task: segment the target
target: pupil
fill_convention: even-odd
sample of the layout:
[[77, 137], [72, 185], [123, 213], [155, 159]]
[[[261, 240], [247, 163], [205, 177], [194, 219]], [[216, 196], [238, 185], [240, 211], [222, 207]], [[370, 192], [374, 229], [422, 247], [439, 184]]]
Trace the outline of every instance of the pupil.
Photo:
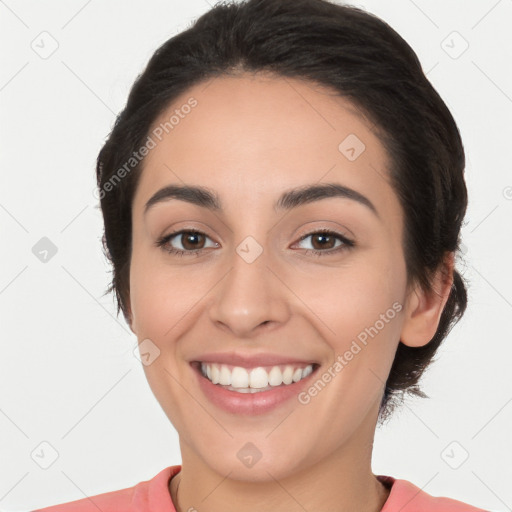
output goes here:
[[[315, 238], [314, 236], [314, 240], [319, 241], [317, 240], [323, 239], [325, 242], [325, 239], [331, 239], [332, 237], [326, 234], [317, 234]], [[320, 247], [325, 247], [326, 244], [324, 243], [320, 243]]]
[[[199, 233], [187, 233], [189, 234], [185, 234], [185, 243], [182, 242], [184, 247], [187, 248], [195, 249], [198, 247], [194, 245], [194, 239], [196, 239], [201, 236]], [[193, 247], [187, 247], [187, 243], [188, 245], [190, 241], [192, 246]]]

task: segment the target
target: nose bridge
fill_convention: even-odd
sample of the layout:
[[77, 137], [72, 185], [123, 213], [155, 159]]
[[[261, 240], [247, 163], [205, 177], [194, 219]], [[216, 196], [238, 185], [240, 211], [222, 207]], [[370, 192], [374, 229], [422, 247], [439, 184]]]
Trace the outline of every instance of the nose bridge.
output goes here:
[[227, 257], [230, 270], [217, 288], [214, 300], [210, 308], [210, 317], [213, 322], [220, 322], [229, 328], [238, 336], [247, 336], [262, 323], [285, 321], [288, 313], [286, 289], [267, 267], [271, 265], [270, 250], [263, 239], [261, 244], [254, 236], [248, 234], [238, 245], [233, 248], [233, 252]]

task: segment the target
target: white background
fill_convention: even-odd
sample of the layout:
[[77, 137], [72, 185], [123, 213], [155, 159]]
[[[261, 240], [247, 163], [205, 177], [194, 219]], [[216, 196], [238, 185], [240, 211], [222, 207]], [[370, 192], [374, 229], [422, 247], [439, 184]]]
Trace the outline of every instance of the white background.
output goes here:
[[[0, 276], [1, 347], [0, 370], [0, 510], [21, 511], [128, 487], [150, 478], [167, 466], [181, 463], [177, 434], [149, 389], [140, 362], [132, 355], [136, 340], [121, 317], [116, 319], [112, 295], [102, 296], [109, 282], [109, 268], [101, 252], [102, 221], [93, 192], [95, 158], [119, 111], [123, 108], [130, 86], [157, 47], [210, 7], [205, 0], [169, 1], [4, 1], [0, 2], [0, 103], [1, 107], [0, 200], [1, 257]], [[511, 464], [512, 384], [510, 379], [512, 298], [512, 228], [512, 176], [510, 159], [512, 104], [512, 1], [371, 0], [356, 4], [383, 18], [412, 45], [429, 77], [457, 120], [465, 146], [470, 204], [463, 232], [466, 255], [460, 267], [470, 283], [468, 312], [440, 349], [438, 358], [421, 382], [430, 399], [409, 399], [390, 422], [376, 433], [373, 472], [410, 480], [430, 494], [448, 496], [489, 510], [512, 510]], [[42, 237], [49, 237], [58, 252], [44, 264], [31, 251]], [[453, 441], [458, 442], [447, 450], [454, 466], [467, 451], [469, 458], [457, 469], [450, 468], [440, 453]], [[53, 38], [58, 44], [57, 50], [45, 60], [31, 46], [51, 48]], [[38, 466], [53, 453], [43, 441], [51, 444], [59, 456], [47, 470]], [[464, 48], [464, 39], [470, 46], [457, 58], [452, 58]]]

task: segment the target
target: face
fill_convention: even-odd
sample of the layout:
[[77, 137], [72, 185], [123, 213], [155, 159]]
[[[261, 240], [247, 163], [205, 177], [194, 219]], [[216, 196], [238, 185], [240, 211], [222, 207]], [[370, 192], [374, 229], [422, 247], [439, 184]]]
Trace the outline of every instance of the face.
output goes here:
[[[403, 215], [397, 196], [388, 181], [388, 156], [369, 123], [347, 101], [309, 82], [273, 77], [242, 75], [218, 78], [189, 89], [155, 122], [149, 151], [132, 204], [133, 244], [130, 277], [131, 327], [150, 356], [144, 368], [151, 389], [180, 436], [183, 460], [241, 480], [279, 479], [343, 452], [361, 454], [373, 437], [379, 404], [402, 330], [407, 299], [405, 262], [402, 247]], [[201, 373], [200, 362], [210, 363], [210, 377], [237, 387], [266, 386], [271, 390], [243, 393], [212, 382]], [[159, 190], [171, 186], [204, 187], [211, 196], [171, 191], [154, 196]], [[302, 196], [293, 191], [328, 184], [332, 187]]]

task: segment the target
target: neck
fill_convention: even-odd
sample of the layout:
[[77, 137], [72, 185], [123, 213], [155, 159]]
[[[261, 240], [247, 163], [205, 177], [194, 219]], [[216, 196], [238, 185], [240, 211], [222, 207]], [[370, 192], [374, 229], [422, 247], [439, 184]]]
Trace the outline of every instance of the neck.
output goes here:
[[248, 512], [260, 512], [280, 510], [303, 512], [305, 510], [347, 512], [355, 510], [362, 512], [381, 512], [390, 492], [375, 476], [371, 470], [371, 459], [374, 429], [370, 428], [361, 428], [349, 442], [316, 463], [283, 478], [275, 479], [269, 473], [269, 479], [265, 481], [256, 481], [236, 480], [216, 472], [211, 468], [188, 446], [180, 442], [183, 461], [181, 471], [171, 480], [170, 491], [177, 512], [187, 512], [197, 510], [204, 512], [233, 512], [241, 510]]
[[[177, 512], [194, 512], [198, 510], [206, 512], [237, 512], [242, 509], [248, 512], [262, 512], [280, 510], [286, 510], [292, 512], [304, 512], [304, 510], [347, 512], [355, 510], [362, 512], [380, 512], [389, 496], [390, 491], [371, 474], [356, 486], [351, 486], [347, 482], [339, 483], [343, 476], [338, 473], [339, 480], [333, 483], [331, 479], [322, 478], [318, 482], [318, 476], [314, 479], [311, 475], [306, 479], [295, 478], [295, 482], [291, 483], [287, 480], [276, 481], [269, 485], [234, 481], [220, 478], [209, 492], [197, 491], [197, 485], [187, 486], [188, 477], [182, 489], [180, 486], [183, 476], [181, 471], [171, 481], [170, 490], [173, 502]], [[223, 491], [218, 490], [219, 485], [223, 485]]]

